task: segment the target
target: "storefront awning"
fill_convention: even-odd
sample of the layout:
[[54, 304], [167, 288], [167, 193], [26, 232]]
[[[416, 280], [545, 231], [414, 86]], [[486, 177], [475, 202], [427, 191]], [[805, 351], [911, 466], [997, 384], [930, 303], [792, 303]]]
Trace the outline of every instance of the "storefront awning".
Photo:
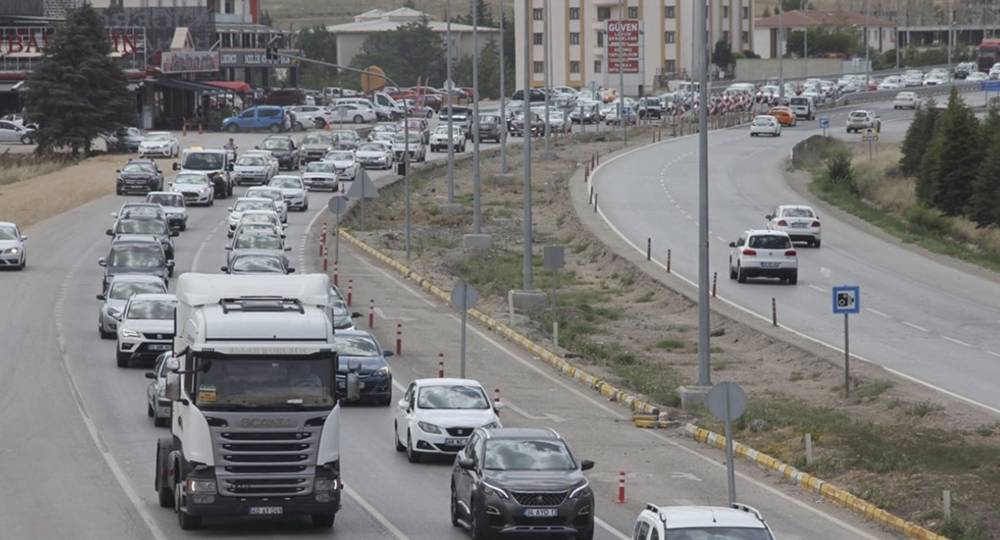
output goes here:
[[204, 84], [213, 86], [239, 93], [247, 93], [252, 91], [251, 85], [245, 82], [239, 81], [203, 81]]
[[223, 92], [220, 88], [199, 82], [180, 79], [168, 78], [156, 78], [153, 82], [156, 86], [191, 91], [197, 91], [215, 93]]

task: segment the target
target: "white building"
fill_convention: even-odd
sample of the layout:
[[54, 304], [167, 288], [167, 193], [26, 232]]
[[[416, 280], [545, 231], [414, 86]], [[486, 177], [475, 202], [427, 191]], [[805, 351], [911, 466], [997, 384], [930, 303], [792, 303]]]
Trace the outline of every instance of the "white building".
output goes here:
[[[448, 24], [443, 21], [432, 20], [428, 14], [409, 8], [401, 8], [391, 11], [373, 9], [354, 17], [354, 22], [336, 25], [327, 26], [327, 30], [335, 35], [337, 47], [337, 64], [349, 65], [354, 57], [359, 54], [366, 39], [372, 33], [397, 30], [400, 26], [425, 20], [432, 31], [440, 33], [444, 44]], [[453, 59], [457, 61], [464, 57], [473, 55], [473, 27], [469, 25], [451, 23]], [[486, 46], [490, 39], [495, 40], [499, 47], [500, 35], [498, 29], [482, 26], [478, 26], [480, 51]], [[455, 1], [456, 6], [460, 3]]]
[[[790, 33], [794, 31], [802, 31], [807, 28], [813, 29], [822, 28], [832, 29], [841, 28], [856, 32], [863, 43], [866, 24], [868, 29], [868, 42], [871, 48], [881, 53], [896, 47], [895, 31], [896, 22], [871, 15], [866, 18], [863, 12], [817, 10], [793, 10], [785, 13], [757, 19], [754, 24], [753, 51], [763, 59], [777, 58], [779, 47], [785, 48]], [[800, 55], [802, 51], [786, 51], [787, 54]], [[780, 37], [780, 29], [784, 26], [784, 38]]]
[[[692, 0], [531, 0], [531, 14], [525, 14], [523, 1], [515, 1], [517, 85], [523, 87], [524, 45], [524, 25], [526, 17], [530, 18], [531, 34], [527, 59], [531, 68], [531, 85], [537, 87], [543, 85], [545, 68], [544, 49], [545, 35], [550, 37], [551, 61], [550, 84], [554, 86], [586, 87], [591, 85], [618, 87], [620, 75], [608, 72], [606, 29], [608, 19], [634, 19], [640, 21], [639, 73], [625, 75], [625, 94], [638, 95], [640, 84], [644, 92], [652, 90], [658, 80], [696, 76], [694, 61], [694, 8]], [[733, 51], [753, 49], [753, 0], [706, 0], [708, 7], [709, 51], [719, 39], [727, 41]]]

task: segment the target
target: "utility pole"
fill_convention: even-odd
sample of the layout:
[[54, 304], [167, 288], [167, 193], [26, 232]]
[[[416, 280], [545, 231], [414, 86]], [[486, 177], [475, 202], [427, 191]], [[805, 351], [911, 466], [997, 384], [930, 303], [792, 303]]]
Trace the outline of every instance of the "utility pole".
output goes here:
[[[699, 367], [698, 386], [711, 387], [710, 324], [709, 291], [709, 256], [708, 173], [709, 169], [708, 156], [708, 102], [709, 90], [706, 18], [706, 2], [696, 1], [694, 21], [696, 41], [695, 46], [695, 56], [696, 64], [699, 68], [700, 88], [699, 125], [699, 215], [698, 249], [699, 259], [698, 283], [699, 325], [698, 350]], [[783, 93], [784, 84], [782, 80], [781, 88]]]
[[[785, 13], [782, 8], [779, 17], [779, 26], [777, 52], [779, 59], [779, 104], [783, 103], [785, 90], [783, 67], [784, 47], [785, 40], [784, 33], [784, 17]], [[705, 45], [703, 44], [697, 44], [697, 48]], [[700, 20], [704, 21], [704, 15]], [[781, 7], [780, 2], [779, 4], [779, 10]], [[696, 14], [696, 20], [698, 19]]]
[[[624, 145], [625, 143], [626, 147], [628, 143], [627, 136], [627, 124], [624, 117], [625, 111], [624, 74], [624, 29], [620, 28], [618, 32], [618, 57], [619, 87], [620, 87], [618, 119], [622, 127]], [[625, 0], [621, 0], [620, 5], [620, 21], [624, 21], [626, 17]]]
[[507, 149], [506, 144], [507, 140], [506, 117], [506, 112], [505, 103], [506, 99], [505, 90], [505, 55], [504, 51], [505, 47], [504, 26], [504, 0], [498, 0], [499, 14], [499, 28], [500, 32], [499, 55], [500, 68], [499, 81], [500, 105], [500, 120], [501, 132], [500, 136], [501, 174], [508, 174]]
[[530, 128], [531, 116], [530, 100], [531, 78], [530, 54], [531, 48], [531, 0], [524, 0], [524, 54], [523, 77], [524, 81], [523, 92], [523, 130], [522, 134], [523, 146], [524, 192], [523, 209], [524, 213], [523, 222], [523, 290], [531, 290], [533, 286], [532, 231], [531, 176], [531, 132]]
[[[806, 25], [803, 30], [803, 51], [804, 73], [805, 76], [808, 77], [808, 35], [809, 27], [810, 26]], [[804, 13], [806, 6], [807, 0], [802, 0], [802, 6], [801, 8]]]
[[453, 127], [452, 113], [453, 101], [452, 66], [452, 59], [453, 53], [452, 46], [451, 23], [452, 16], [451, 5], [451, 0], [448, 0], [446, 7], [447, 14], [446, 47], [446, 58], [447, 100], [447, 110], [448, 118], [447, 125], [449, 134], [448, 141], [447, 172], [448, 194], [448, 204], [454, 203], [455, 193], [454, 168], [454, 148], [452, 139]]
[[948, 72], [950, 78], [952, 71], [952, 59], [953, 37], [953, 30], [954, 22], [952, 0], [949, 0], [948, 4], [947, 21], [948, 42], [947, 47], [947, 54]]
[[901, 54], [901, 48], [899, 28], [900, 6], [900, 0], [897, 0], [896, 5], [895, 27], [894, 31], [895, 49], [895, 54], [896, 58], [895, 69], [900, 70]]
[[870, 4], [870, 0], [866, 0], [865, 4], [864, 25], [865, 29], [864, 30], [865, 35], [864, 38], [866, 68], [866, 78], [865, 91], [869, 89], [871, 70], [869, 37], [870, 33], [869, 26]]
[[481, 202], [480, 146], [479, 127], [479, 101], [480, 97], [479, 80], [479, 59], [480, 55], [478, 33], [478, 0], [471, 0], [473, 23], [473, 45], [474, 49], [473, 70], [473, 121], [472, 125], [473, 137], [473, 166], [474, 170], [473, 183], [473, 234], [481, 234], [482, 225]]
[[550, 99], [550, 67], [551, 63], [550, 52], [551, 35], [549, 21], [551, 13], [549, 0], [544, 0], [543, 8], [544, 10], [544, 16], [543, 23], [545, 27], [543, 46], [544, 70], [544, 87], [545, 91], [544, 108], [544, 113], [545, 117], [543, 125], [545, 130], [544, 137], [544, 150], [542, 157], [547, 160], [554, 158], [551, 152]]

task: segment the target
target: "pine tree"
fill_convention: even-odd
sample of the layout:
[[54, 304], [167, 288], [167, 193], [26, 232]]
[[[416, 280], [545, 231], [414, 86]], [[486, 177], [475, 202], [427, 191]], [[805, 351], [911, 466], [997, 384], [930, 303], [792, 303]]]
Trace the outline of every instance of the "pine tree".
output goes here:
[[937, 112], [932, 103], [927, 107], [918, 108], [908, 129], [901, 147], [902, 155], [900, 162], [900, 170], [907, 175], [914, 175], [918, 173], [924, 153], [934, 134]]
[[983, 133], [986, 138], [987, 144], [984, 149], [984, 157], [972, 186], [972, 193], [968, 210], [968, 217], [982, 227], [993, 225], [1000, 225], [1000, 130], [1000, 111], [995, 107], [991, 107], [984, 125]]
[[361, 51], [351, 61], [352, 66], [361, 69], [372, 65], [381, 67], [397, 84], [408, 86], [416, 84], [417, 78], [439, 84], [444, 81], [446, 72], [445, 47], [441, 34], [431, 29], [426, 20], [403, 25], [392, 31], [376, 32], [369, 34], [362, 46]]
[[110, 47], [102, 19], [92, 7], [86, 5], [68, 13], [64, 22], [57, 27], [52, 40], [46, 48], [44, 59], [27, 79], [26, 106], [31, 120], [40, 124], [34, 136], [38, 144], [37, 152], [42, 153], [65, 147], [69, 147], [75, 157], [81, 150], [89, 154], [94, 139], [132, 121], [134, 114], [133, 102], [127, 91], [127, 82], [123, 72], [109, 55]]
[[972, 183], [978, 172], [981, 159], [980, 127], [978, 120], [958, 95], [957, 91], [953, 88], [949, 97], [948, 106], [940, 120], [941, 125], [936, 137], [938, 145], [933, 149], [940, 153], [936, 156], [937, 164], [932, 179], [932, 205], [948, 215], [958, 215], [964, 212], [970, 200], [972, 189]]

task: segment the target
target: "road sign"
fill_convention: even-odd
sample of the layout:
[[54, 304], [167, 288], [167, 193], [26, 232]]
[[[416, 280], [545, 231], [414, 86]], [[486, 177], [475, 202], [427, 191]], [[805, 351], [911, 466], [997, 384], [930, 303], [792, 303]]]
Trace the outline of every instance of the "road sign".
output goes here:
[[621, 71], [626, 74], [637, 74], [639, 70], [639, 38], [641, 25], [639, 20], [631, 19], [609, 19], [606, 26], [607, 52], [607, 72], [617, 74]]
[[818, 118], [818, 122], [819, 128], [824, 129], [828, 129], [830, 126], [830, 118], [825, 116]]
[[338, 216], [346, 211], [348, 206], [348, 202], [346, 198], [342, 196], [334, 196], [329, 200], [328, 204], [328, 208], [330, 212]]
[[860, 286], [845, 286], [836, 286], [832, 288], [833, 310], [833, 314], [856, 314], [860, 312]]
[[609, 19], [607, 22], [607, 35], [608, 43], [637, 43], [640, 31], [640, 24], [639, 20], [633, 19]]
[[863, 132], [862, 137], [864, 142], [870, 142], [878, 140], [878, 136], [876, 132], [872, 128], [868, 128]]
[[1000, 92], [1000, 80], [993, 80], [989, 81], [981, 81], [981, 91], [986, 92]]
[[347, 199], [374, 199], [378, 197], [378, 190], [365, 169], [361, 169], [357, 178], [353, 182], [346, 195]]
[[543, 247], [543, 265], [545, 269], [552, 270], [556, 270], [562, 268], [564, 265], [564, 246], [560, 245], [548, 245]]
[[[639, 60], [625, 60], [621, 63], [624, 65], [624, 74], [635, 74], [639, 72]], [[613, 74], [619, 74], [619, 62], [617, 59], [608, 57], [608, 73]]]
[[710, 412], [718, 419], [724, 422], [725, 427], [727, 476], [729, 499], [731, 506], [735, 501], [735, 471], [733, 449], [732, 420], [741, 417], [746, 410], [747, 397], [744, 391], [738, 384], [730, 382], [724, 382], [714, 386], [706, 396], [706, 405]]
[[460, 353], [460, 377], [465, 379], [466, 373], [466, 339], [467, 313], [478, 301], [479, 295], [475, 288], [464, 282], [459, 282], [452, 290], [450, 297], [451, 302], [454, 307], [461, 311], [461, 330]]
[[617, 59], [621, 58], [625, 60], [634, 60], [639, 59], [640, 55], [639, 44], [630, 44], [620, 45], [613, 43], [609, 43], [608, 48], [608, 58], [617, 60]]

